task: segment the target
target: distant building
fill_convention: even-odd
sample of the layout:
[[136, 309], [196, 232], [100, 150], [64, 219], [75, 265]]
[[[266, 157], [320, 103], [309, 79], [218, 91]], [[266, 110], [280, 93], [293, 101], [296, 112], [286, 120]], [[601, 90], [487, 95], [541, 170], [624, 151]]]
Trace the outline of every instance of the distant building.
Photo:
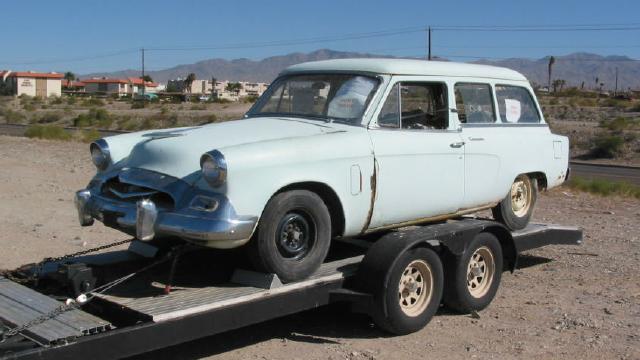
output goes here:
[[[269, 84], [256, 82], [236, 82], [225, 80], [216, 82], [214, 87], [211, 80], [201, 80], [197, 79], [192, 82], [190, 87], [186, 87], [185, 80], [180, 78], [168, 82], [167, 87], [178, 92], [196, 94], [212, 94], [219, 99], [224, 99], [232, 101], [236, 101], [244, 97], [251, 96], [260, 96], [267, 88]], [[235, 91], [229, 91], [227, 86], [231, 83], [239, 83], [240, 85], [239, 89]]]
[[96, 78], [81, 80], [85, 85], [85, 92], [90, 93], [113, 95], [116, 94], [119, 96], [131, 96], [142, 93], [142, 87], [144, 86], [145, 93], [153, 93], [157, 91], [158, 84], [153, 82], [145, 82], [139, 78], [128, 78], [124, 79], [114, 78], [106, 78]]
[[83, 82], [79, 81], [71, 81], [64, 79], [61, 82], [63, 92], [84, 92], [85, 90], [85, 85]]
[[44, 98], [52, 96], [61, 96], [61, 81], [64, 76], [58, 73], [40, 73], [31, 71], [25, 72], [18, 72], [8, 70], [4, 71], [0, 71], [0, 81], [8, 93], [11, 95], [22, 96], [20, 95], [36, 96]]

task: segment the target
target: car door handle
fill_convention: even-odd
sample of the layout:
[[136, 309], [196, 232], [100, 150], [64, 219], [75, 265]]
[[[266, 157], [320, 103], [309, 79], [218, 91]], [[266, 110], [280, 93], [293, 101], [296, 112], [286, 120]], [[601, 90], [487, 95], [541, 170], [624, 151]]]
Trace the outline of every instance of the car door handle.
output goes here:
[[469, 137], [469, 140], [472, 141], [484, 141], [485, 139], [481, 137]]
[[464, 146], [465, 142], [453, 142], [455, 143], [451, 143], [450, 146], [452, 148], [459, 148], [463, 146]]

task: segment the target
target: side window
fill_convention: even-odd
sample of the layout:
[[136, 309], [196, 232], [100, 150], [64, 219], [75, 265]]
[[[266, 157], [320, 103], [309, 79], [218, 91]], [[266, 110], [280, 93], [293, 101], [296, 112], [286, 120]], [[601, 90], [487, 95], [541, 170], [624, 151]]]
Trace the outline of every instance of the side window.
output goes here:
[[459, 83], [455, 85], [455, 94], [458, 117], [461, 123], [491, 123], [495, 122], [495, 110], [492, 95], [491, 87], [487, 84], [465, 83]]
[[496, 93], [501, 121], [505, 123], [540, 123], [540, 117], [530, 92], [525, 88], [516, 86], [500, 85], [495, 85]]
[[378, 118], [378, 125], [384, 127], [410, 129], [448, 129], [448, 115], [447, 94], [446, 85], [441, 83], [406, 83], [395, 84], [384, 103]]

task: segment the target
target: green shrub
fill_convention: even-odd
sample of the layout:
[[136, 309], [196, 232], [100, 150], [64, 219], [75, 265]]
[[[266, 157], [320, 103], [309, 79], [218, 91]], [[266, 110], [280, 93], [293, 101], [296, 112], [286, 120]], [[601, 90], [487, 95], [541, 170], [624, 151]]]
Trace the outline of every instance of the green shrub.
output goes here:
[[35, 138], [57, 140], [70, 140], [72, 135], [61, 127], [49, 125], [34, 125], [27, 128], [24, 135], [30, 138]]
[[92, 108], [85, 114], [81, 114], [76, 117], [73, 121], [74, 127], [84, 127], [97, 126], [103, 128], [107, 128], [111, 126], [113, 122], [113, 118], [110, 114], [106, 109], [98, 108]]
[[242, 101], [245, 103], [255, 103], [258, 99], [259, 97], [256, 95], [250, 95], [242, 98]]
[[26, 111], [30, 111], [31, 112], [36, 110], [36, 108], [34, 104], [30, 103], [26, 103], [23, 105], [23, 109]]
[[635, 104], [630, 105], [627, 109], [627, 111], [632, 112], [640, 112], [640, 102], [636, 102]]
[[59, 97], [55, 96], [57, 97], [52, 97], [50, 100], [50, 104], [57, 105], [59, 105], [63, 103], [63, 101], [61, 97]]
[[95, 141], [101, 138], [102, 137], [98, 131], [94, 129], [89, 129], [91, 130], [86, 130], [82, 131], [82, 141], [86, 143], [90, 143]]
[[105, 104], [103, 100], [98, 98], [87, 98], [89, 99], [84, 99], [82, 103], [82, 106], [89, 107], [100, 106], [104, 106]]
[[131, 106], [131, 109], [141, 109], [145, 108], [145, 102], [143, 101], [134, 101]]
[[73, 96], [68, 96], [70, 97], [67, 97], [66, 101], [68, 105], [72, 105], [76, 104], [77, 98]]
[[142, 130], [146, 130], [156, 128], [156, 127], [152, 119], [150, 118], [145, 118], [143, 122], [140, 124], [139, 129]]
[[195, 104], [191, 105], [191, 110], [207, 110], [207, 108], [206, 104]]
[[594, 144], [591, 150], [591, 156], [597, 158], [614, 158], [622, 154], [623, 148], [625, 141], [621, 136], [613, 135], [601, 135], [594, 139]]
[[605, 196], [613, 195], [617, 195], [629, 197], [630, 196], [640, 199], [640, 186], [635, 185], [625, 182], [620, 182], [601, 179], [587, 179], [580, 177], [573, 177], [568, 181], [568, 186], [578, 190], [597, 194]]
[[627, 118], [623, 117], [619, 117], [615, 119], [610, 121], [601, 121], [599, 126], [612, 131], [621, 131], [629, 129], [633, 129], [639, 127], [640, 127], [640, 121], [636, 119]]
[[201, 121], [198, 122], [199, 125], [203, 125], [205, 124], [217, 122], [218, 120], [217, 116], [214, 114], [210, 114], [201, 118]]
[[3, 111], [3, 115], [5, 119], [6, 123], [18, 123], [23, 122], [26, 118], [26, 117], [23, 113], [15, 111], [10, 109], [7, 109]]
[[36, 121], [39, 123], [51, 123], [59, 121], [62, 119], [62, 115], [60, 113], [54, 112], [49, 112], [41, 115], [39, 119]]

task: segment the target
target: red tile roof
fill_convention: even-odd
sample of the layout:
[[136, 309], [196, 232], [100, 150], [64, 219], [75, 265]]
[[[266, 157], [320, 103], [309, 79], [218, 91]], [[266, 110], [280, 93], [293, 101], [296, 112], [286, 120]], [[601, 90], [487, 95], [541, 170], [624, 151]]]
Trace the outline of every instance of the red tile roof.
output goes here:
[[89, 83], [112, 83], [127, 84], [128, 82], [129, 81], [123, 79], [103, 78], [96, 78], [92, 79], [88, 79], [80, 80], [86, 84]]
[[18, 77], [39, 78], [61, 79], [65, 76], [63, 74], [55, 73], [49, 73], [27, 72], [16, 72], [2, 71], [1, 73], [0, 71], [0, 76], [4, 76], [7, 72], [9, 72], [8, 77]]
[[84, 87], [85, 85], [85, 83], [78, 81], [73, 81], [69, 82], [68, 80], [64, 79], [62, 81], [62, 87]]
[[[98, 78], [81, 80], [82, 82], [87, 83], [112, 83], [125, 84], [142, 85], [143, 83], [142, 79], [131, 77], [127, 79], [107, 78]], [[145, 85], [147, 87], [157, 87], [159, 84], [152, 82], [146, 82]]]

